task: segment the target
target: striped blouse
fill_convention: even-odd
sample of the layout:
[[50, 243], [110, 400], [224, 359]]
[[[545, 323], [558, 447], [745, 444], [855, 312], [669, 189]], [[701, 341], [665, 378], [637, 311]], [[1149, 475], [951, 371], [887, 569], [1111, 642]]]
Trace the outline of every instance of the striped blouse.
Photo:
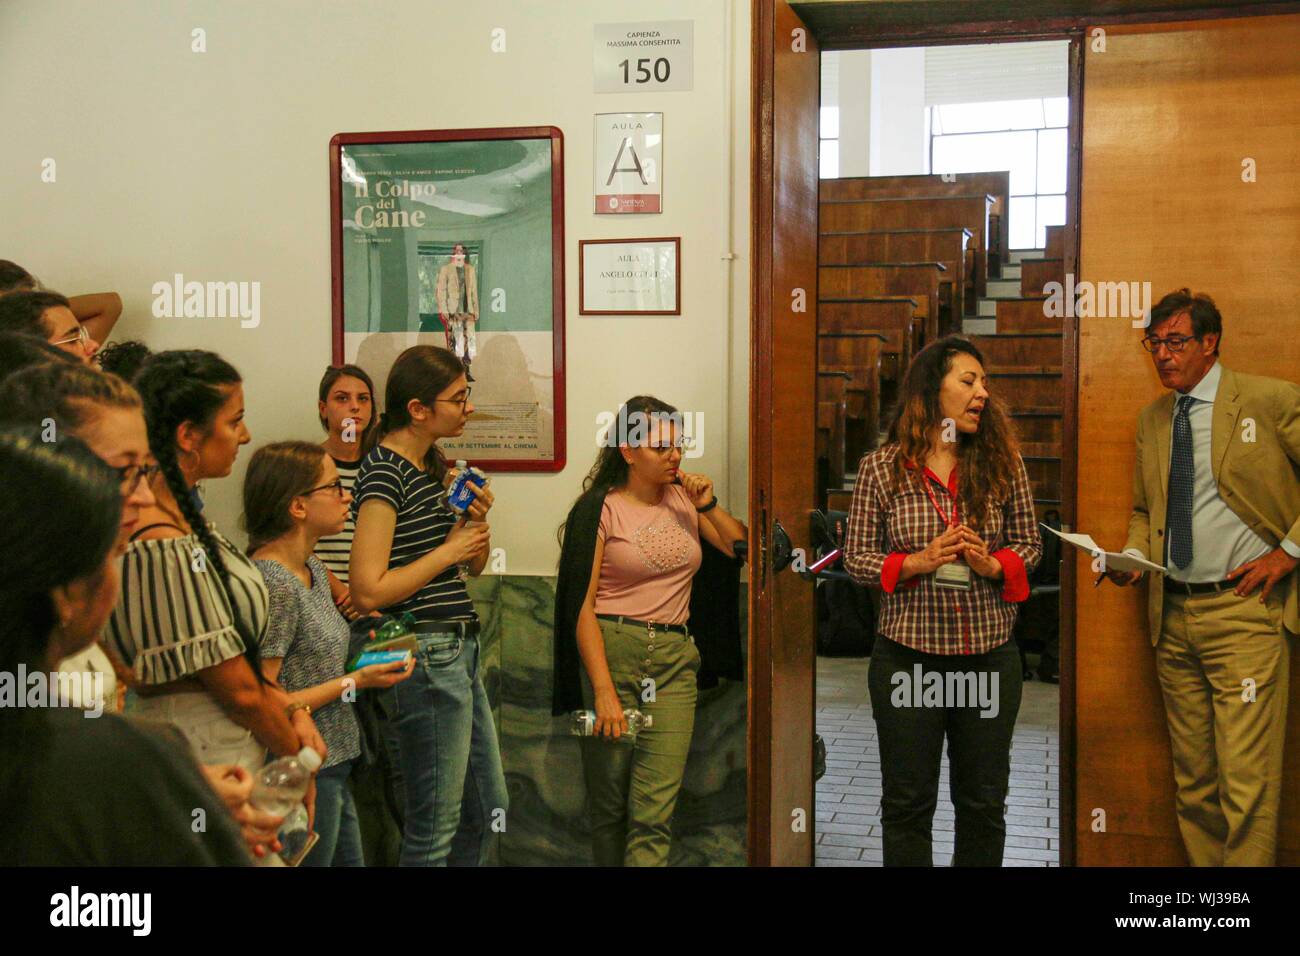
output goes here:
[[[350, 510], [341, 533], [320, 538], [313, 553], [335, 577], [345, 585], [348, 584], [348, 575], [350, 555], [355, 529], [355, 519]], [[333, 458], [343, 487], [351, 493], [354, 488], [356, 477], [361, 465], [361, 460], [348, 462]]]
[[[446, 503], [446, 492], [440, 484], [401, 455], [378, 444], [365, 458], [356, 478], [352, 508], [354, 519], [363, 503], [373, 499], [383, 500], [397, 513], [388, 566], [390, 570], [408, 565], [442, 544], [458, 518]], [[455, 618], [477, 620], [477, 614], [454, 564], [444, 570], [406, 599], [380, 610], [394, 616], [408, 611], [421, 625]]]
[[152, 685], [169, 683], [242, 655], [245, 646], [234, 624], [230, 603], [232, 597], [245, 623], [260, 642], [268, 617], [268, 591], [261, 573], [253, 561], [237, 549], [209, 522], [208, 526], [219, 547], [232, 588], [228, 596], [214, 565], [202, 559], [202, 545], [196, 533], [175, 538], [132, 541], [121, 561], [121, 591], [104, 636], [110, 647], [142, 683]]

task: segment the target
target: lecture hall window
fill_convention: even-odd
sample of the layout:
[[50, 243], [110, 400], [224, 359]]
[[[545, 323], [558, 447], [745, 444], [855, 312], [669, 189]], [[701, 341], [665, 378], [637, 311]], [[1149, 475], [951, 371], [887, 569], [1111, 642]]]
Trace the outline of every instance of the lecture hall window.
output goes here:
[[1065, 224], [1068, 120], [1068, 98], [1063, 97], [929, 106], [931, 171], [935, 174], [1010, 170], [1009, 246], [1013, 249], [1042, 249], [1045, 245], [1045, 227]]
[[819, 160], [820, 178], [825, 179], [839, 178], [839, 108], [822, 106], [820, 110], [819, 135]]

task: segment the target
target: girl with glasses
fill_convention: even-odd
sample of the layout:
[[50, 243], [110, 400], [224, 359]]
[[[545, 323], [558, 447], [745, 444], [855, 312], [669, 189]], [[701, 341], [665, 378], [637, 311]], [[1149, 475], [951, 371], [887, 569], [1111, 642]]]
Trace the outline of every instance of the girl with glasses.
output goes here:
[[[156, 467], [151, 460], [140, 396], [134, 388], [119, 378], [80, 364], [39, 360], [4, 380], [9, 399], [1, 416], [7, 421], [44, 427], [46, 433], [75, 435], [83, 441], [118, 475], [121, 501], [120, 522], [114, 555], [124, 554], [132, 532], [138, 526], [142, 509], [152, 507], [155, 502], [147, 477]], [[83, 702], [88, 706], [103, 706], [110, 710], [119, 710], [117, 670], [99, 644], [92, 643], [73, 658], [60, 662], [60, 670], [70, 674], [97, 673], [104, 692], [100, 700]], [[122, 668], [123, 682], [130, 680], [130, 672]]]
[[[703, 611], [700, 604], [737, 607], [740, 563], [734, 546], [748, 535], [744, 526], [719, 506], [709, 478], [679, 470], [684, 446], [675, 408], [649, 396], [636, 396], [622, 406], [562, 530], [562, 550], [556, 594], [554, 714], [587, 708], [595, 711], [594, 735], [580, 742], [591, 813], [593, 856], [597, 866], [660, 866], [668, 863], [672, 817], [684, 775], [693, 733], [699, 674], [705, 665], [713, 675], [741, 679], [739, 616], [729, 620]], [[653, 722], [629, 738], [626, 709], [637, 709]]]
[[405, 806], [400, 866], [480, 865], [486, 857], [491, 824], [504, 816], [508, 802], [496, 731], [480, 670], [479, 619], [456, 567], [464, 563], [477, 576], [486, 565], [490, 544], [485, 517], [494, 499], [488, 488], [477, 488], [466, 518], [478, 523], [468, 527], [446, 504], [447, 464], [437, 446], [438, 439], [459, 436], [472, 412], [465, 366], [451, 351], [421, 344], [399, 354], [388, 378], [378, 443], [365, 458], [354, 485], [355, 535], [351, 554], [350, 583], [353, 604], [360, 612], [411, 613], [419, 636], [415, 675], [390, 691], [391, 747], [396, 757], [395, 783]]
[[364, 866], [361, 833], [347, 779], [361, 751], [360, 731], [349, 693], [365, 689], [390, 687], [410, 676], [413, 664], [375, 664], [345, 675], [351, 629], [331, 598], [326, 568], [313, 553], [322, 535], [339, 533], [349, 513], [352, 496], [342, 484], [334, 460], [316, 444], [291, 440], [259, 448], [250, 462], [244, 484], [244, 518], [249, 537], [249, 550], [266, 580], [270, 601], [269, 624], [260, 646], [262, 670], [268, 680], [282, 684], [292, 700], [307, 705], [328, 747], [328, 755], [317, 775], [316, 831], [320, 839], [302, 863], [311, 866]]

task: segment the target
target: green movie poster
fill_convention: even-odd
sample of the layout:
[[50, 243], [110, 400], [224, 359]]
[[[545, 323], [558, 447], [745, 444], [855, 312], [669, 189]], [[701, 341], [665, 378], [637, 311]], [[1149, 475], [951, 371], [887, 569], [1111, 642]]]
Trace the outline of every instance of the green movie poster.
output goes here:
[[335, 322], [342, 322], [342, 361], [357, 363], [373, 376], [379, 400], [394, 358], [412, 344], [433, 344], [453, 350], [471, 369], [473, 414], [462, 437], [439, 442], [446, 455], [494, 465], [499, 470], [549, 470], [563, 466], [557, 459], [557, 388], [558, 356], [562, 355], [562, 290], [554, 287], [555, 266], [561, 255], [553, 220], [560, 201], [552, 189], [559, 131], [538, 136], [403, 142], [359, 142], [366, 134], [336, 136], [334, 147], [339, 189], [334, 211], [337, 247], [341, 250], [341, 290], [336, 286]]

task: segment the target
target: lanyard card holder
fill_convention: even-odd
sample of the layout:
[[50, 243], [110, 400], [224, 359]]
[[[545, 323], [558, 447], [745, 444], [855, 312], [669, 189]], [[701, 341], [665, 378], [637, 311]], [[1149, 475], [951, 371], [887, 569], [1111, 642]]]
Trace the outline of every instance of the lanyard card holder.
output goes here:
[[934, 573], [936, 587], [965, 591], [972, 591], [971, 567], [965, 563], [958, 561], [939, 566]]

